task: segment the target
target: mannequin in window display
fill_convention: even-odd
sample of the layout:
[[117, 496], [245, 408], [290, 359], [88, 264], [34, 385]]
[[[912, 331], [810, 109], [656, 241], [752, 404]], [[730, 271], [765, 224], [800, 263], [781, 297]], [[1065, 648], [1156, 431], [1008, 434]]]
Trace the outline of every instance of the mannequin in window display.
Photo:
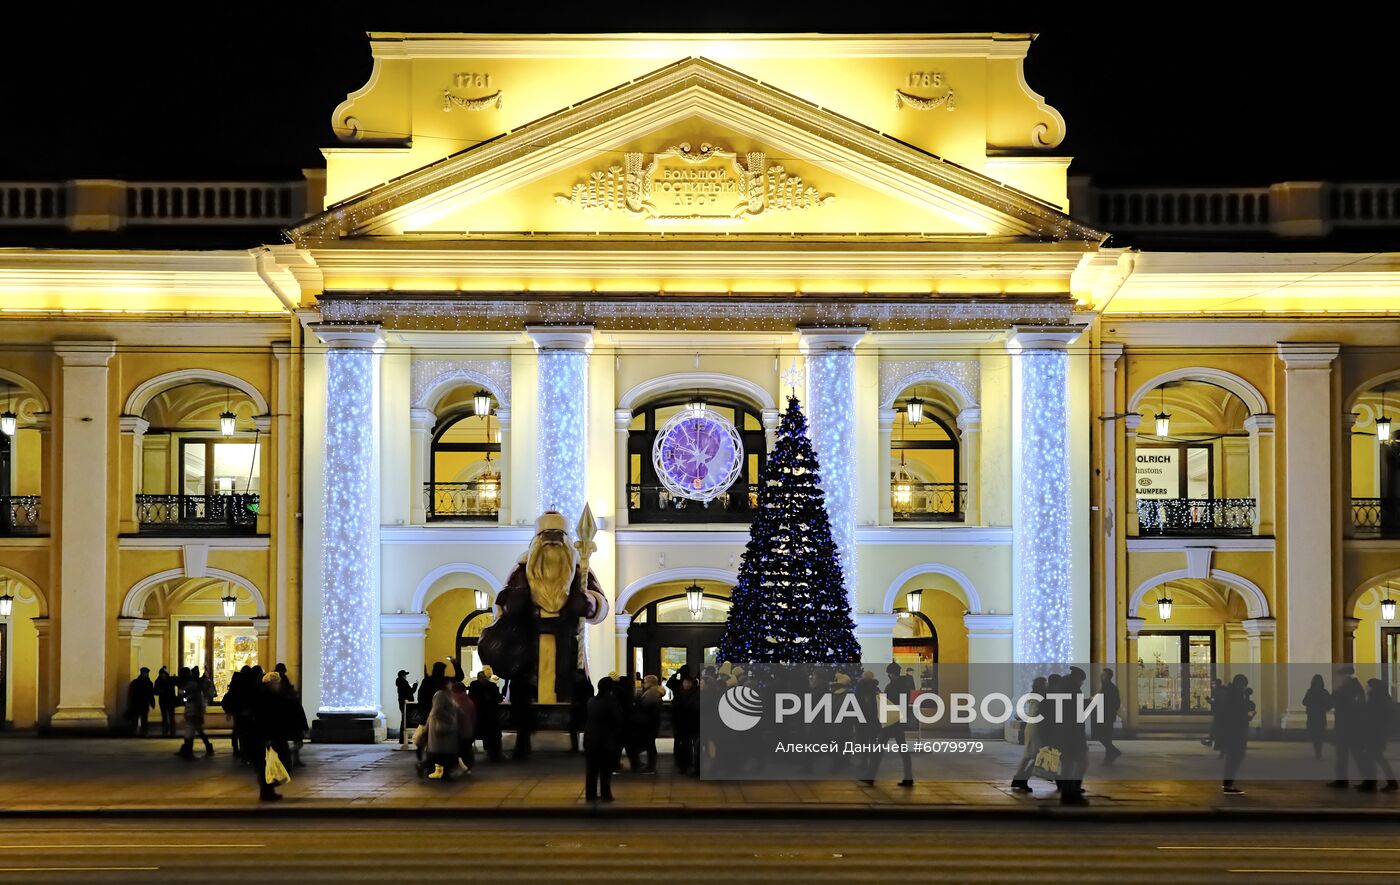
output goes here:
[[498, 620], [482, 632], [477, 649], [483, 662], [490, 665], [497, 674], [509, 680], [511, 694], [533, 687], [537, 704], [569, 703], [577, 670], [585, 667], [582, 632], [586, 623], [599, 624], [608, 614], [608, 604], [595, 575], [589, 570], [585, 581], [579, 550], [569, 543], [567, 522], [561, 513], [550, 511], [541, 515], [536, 522], [536, 535], [495, 600]]

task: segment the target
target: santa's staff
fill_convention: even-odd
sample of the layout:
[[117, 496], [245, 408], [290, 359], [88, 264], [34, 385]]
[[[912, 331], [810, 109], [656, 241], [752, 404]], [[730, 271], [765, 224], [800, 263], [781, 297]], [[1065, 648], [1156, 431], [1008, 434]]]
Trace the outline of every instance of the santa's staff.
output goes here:
[[[576, 527], [577, 538], [574, 545], [579, 554], [579, 573], [582, 577], [582, 585], [586, 592], [588, 588], [589, 560], [592, 553], [597, 551], [597, 547], [593, 540], [597, 532], [597, 524], [592, 514], [590, 505], [586, 502]], [[580, 626], [583, 665], [584, 671], [588, 673], [589, 649], [586, 622]]]

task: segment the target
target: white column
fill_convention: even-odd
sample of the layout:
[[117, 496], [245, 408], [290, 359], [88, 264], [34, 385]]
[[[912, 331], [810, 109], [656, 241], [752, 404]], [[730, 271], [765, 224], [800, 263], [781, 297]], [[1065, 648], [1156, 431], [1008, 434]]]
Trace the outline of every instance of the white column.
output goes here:
[[[410, 479], [412, 496], [410, 519], [411, 525], [425, 525], [427, 516], [427, 503], [430, 492], [427, 486], [430, 474], [432, 433], [436, 417], [430, 409], [414, 408], [410, 410], [410, 450], [411, 468]], [[502, 471], [504, 487], [506, 474]]]
[[1072, 499], [1072, 481], [1068, 394], [1069, 372], [1068, 346], [1083, 332], [1079, 327], [1016, 327], [1007, 344], [1012, 357], [1012, 430], [1014, 662], [1024, 664], [1073, 662], [1074, 634]]
[[129, 444], [131, 455], [131, 496], [129, 501], [122, 502], [122, 511], [125, 515], [120, 524], [119, 531], [123, 533], [133, 533], [139, 530], [139, 508], [136, 503], [138, 495], [142, 494], [144, 455], [144, 435], [149, 428], [149, 422], [143, 417], [122, 415], [119, 419], [119, 429], [123, 438], [122, 443], [124, 449]]
[[628, 525], [630, 470], [628, 444], [633, 416], [629, 409], [615, 409], [614, 414], [615, 442], [615, 483], [616, 487], [615, 526], [624, 527]]
[[1124, 349], [1122, 344], [1104, 342], [1099, 345], [1101, 379], [1100, 397], [1101, 465], [1101, 515], [1103, 583], [1102, 660], [1105, 664], [1116, 664], [1120, 591], [1118, 580], [1118, 540], [1121, 536], [1117, 496], [1117, 430], [1119, 417], [1116, 403], [1117, 381], [1117, 366]]
[[[381, 613], [380, 620], [382, 654], [379, 677], [381, 692], [380, 704], [386, 715], [388, 727], [395, 728], [400, 725], [395, 681], [398, 669], [409, 670], [409, 682], [418, 682], [424, 665], [426, 631], [429, 625], [429, 615], [421, 613]], [[475, 674], [467, 674], [469, 680]]]
[[320, 698], [315, 739], [333, 742], [365, 742], [383, 737], [384, 720], [380, 712], [380, 599], [378, 565], [379, 522], [376, 351], [383, 341], [379, 328], [370, 326], [335, 326], [319, 323], [310, 326], [326, 348], [326, 414], [323, 437], [324, 463], [321, 506], [324, 523], [321, 547]]
[[497, 469], [501, 477], [500, 487], [498, 493], [498, 525], [511, 525], [512, 484], [510, 478], [511, 444], [511, 409], [498, 407], [496, 413], [501, 448], [499, 454]]
[[863, 327], [799, 329], [802, 350], [806, 358], [809, 425], [812, 443], [818, 459], [825, 501], [849, 599], [856, 605], [858, 581], [856, 570], [855, 527], [855, 361], [854, 348], [867, 332]]
[[767, 452], [771, 453], [776, 445], [776, 434], [781, 421], [781, 411], [777, 409], [762, 409], [761, 414], [761, 420], [765, 435], [765, 441]]
[[1254, 533], [1260, 535], [1271, 535], [1274, 531], [1274, 505], [1273, 484], [1275, 415], [1263, 413], [1248, 416], [1243, 423], [1248, 435], [1250, 466], [1250, 496], [1255, 500], [1255, 516]]
[[878, 463], [879, 476], [876, 486], [879, 497], [879, 524], [886, 526], [893, 524], [892, 489], [891, 476], [893, 468], [893, 457], [891, 452], [893, 428], [896, 417], [895, 409], [880, 409], [878, 413], [879, 450]]
[[267, 501], [261, 509], [274, 515], [272, 533], [275, 553], [275, 591], [269, 594], [270, 614], [275, 620], [275, 648], [289, 668], [289, 673], [299, 687], [302, 683], [302, 669], [299, 650], [293, 647], [291, 629], [294, 619], [299, 619], [301, 600], [299, 571], [291, 560], [298, 533], [295, 515], [300, 498], [291, 481], [293, 466], [293, 442], [300, 434], [294, 425], [293, 404], [301, 399], [294, 396], [292, 378], [292, 351], [290, 342], [278, 341], [271, 345], [276, 364], [276, 380], [272, 435], [276, 466], [273, 487], [274, 501]]
[[956, 423], [960, 431], [962, 448], [960, 460], [961, 475], [958, 480], [964, 484], [966, 489], [962, 515], [964, 524], [975, 525], [980, 524], [979, 486], [980, 482], [980, 439], [981, 411], [979, 407], [971, 406], [961, 410], [956, 417]]
[[1331, 367], [1339, 352], [1338, 344], [1278, 344], [1285, 375], [1285, 423], [1283, 433], [1286, 477], [1283, 540], [1287, 629], [1286, 660], [1290, 667], [1285, 728], [1303, 723], [1301, 701], [1310, 669], [1298, 665], [1329, 663], [1333, 660], [1331, 642], [1333, 588], [1332, 477], [1332, 390]]
[[109, 467], [108, 456], [110, 421], [108, 402], [109, 362], [116, 350], [114, 341], [59, 341], [53, 347], [61, 362], [62, 396], [60, 474], [60, 579], [57, 595], [60, 599], [58, 704], [50, 723], [53, 728], [102, 729], [108, 728], [106, 656], [107, 618], [107, 554], [109, 533], [106, 521]]
[[538, 512], [553, 510], [561, 512], [571, 527], [577, 522], [586, 501], [587, 477], [587, 417], [588, 361], [592, 346], [592, 328], [585, 326], [533, 326], [526, 329], [537, 350], [538, 358], [536, 450], [537, 454]]

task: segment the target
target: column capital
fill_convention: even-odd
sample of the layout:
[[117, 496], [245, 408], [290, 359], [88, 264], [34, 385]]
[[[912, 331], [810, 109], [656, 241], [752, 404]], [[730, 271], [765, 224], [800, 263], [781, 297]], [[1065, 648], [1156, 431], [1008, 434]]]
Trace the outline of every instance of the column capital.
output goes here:
[[271, 414], [253, 416], [253, 422], [257, 431], [265, 435], [271, 432], [273, 417]]
[[268, 639], [270, 635], [270, 619], [267, 617], [253, 617], [252, 622], [256, 634], [259, 641], [264, 641]]
[[1099, 355], [1104, 364], [1103, 371], [1107, 372], [1112, 371], [1123, 354], [1125, 349], [1124, 344], [1113, 342], [1100, 342], [1098, 349]]
[[1269, 617], [1250, 618], [1240, 622], [1247, 636], [1251, 638], [1273, 638], [1276, 634], [1276, 619]]
[[1085, 325], [1059, 326], [1027, 325], [1014, 325], [1007, 340], [1007, 349], [1014, 353], [1029, 350], [1064, 350], [1080, 338], [1086, 329]]
[[429, 622], [429, 616], [425, 613], [382, 613], [380, 617], [380, 632], [382, 638], [399, 638], [420, 639], [425, 637]]
[[384, 340], [382, 327], [375, 325], [341, 325], [321, 322], [307, 324], [308, 329], [325, 345], [329, 348], [369, 349], [380, 345]]
[[1243, 423], [1244, 429], [1251, 435], [1272, 435], [1275, 430], [1275, 415], [1268, 413], [1260, 413], [1246, 417]]
[[48, 637], [52, 634], [53, 620], [49, 617], [36, 617], [31, 619], [37, 634], [37, 638], [43, 639]]
[[1277, 346], [1280, 359], [1284, 362], [1286, 372], [1301, 370], [1328, 370], [1339, 353], [1340, 345], [1333, 343], [1291, 343], [1279, 342]]
[[620, 433], [627, 432], [630, 428], [631, 423], [633, 419], [633, 415], [630, 409], [615, 409], [614, 414], [614, 418], [615, 430]]
[[118, 638], [128, 640], [142, 636], [150, 623], [146, 619], [130, 617], [118, 617]]
[[851, 350], [864, 338], [869, 329], [862, 326], [838, 327], [801, 327], [797, 329], [800, 339], [800, 348], [804, 353], [837, 350]]
[[511, 408], [498, 406], [493, 413], [497, 421], [500, 430], [509, 430], [511, 421]]
[[1138, 413], [1129, 413], [1123, 416], [1125, 430], [1128, 436], [1137, 436], [1139, 428], [1143, 419], [1142, 415]]
[[964, 432], [975, 432], [980, 430], [981, 416], [981, 411], [980, 407], [970, 406], [961, 410], [956, 417], [956, 424], [959, 429]]
[[1356, 631], [1359, 627], [1361, 623], [1360, 619], [1353, 617], [1346, 617], [1342, 619], [1343, 621], [1343, 631], [1345, 636], [1354, 637]]
[[883, 408], [878, 410], [877, 417], [879, 433], [892, 433], [898, 414], [897, 410], [890, 408]]
[[1133, 640], [1137, 640], [1146, 623], [1146, 619], [1139, 617], [1128, 617], [1124, 619], [1128, 639]]
[[1010, 614], [967, 613], [963, 617], [964, 623], [968, 631], [969, 638], [1011, 637], [1013, 628], [1014, 616]]
[[106, 367], [114, 354], [116, 343], [112, 340], [60, 340], [53, 343], [53, 351], [62, 361], [65, 367]]
[[137, 437], [143, 436], [149, 428], [149, 421], [141, 417], [137, 416], [121, 415], [119, 418], [119, 429], [122, 434], [130, 434]]
[[781, 412], [777, 409], [763, 409], [761, 412], [761, 423], [765, 430], [776, 430], [779, 426], [781, 422]]
[[436, 421], [436, 416], [431, 410], [422, 408], [412, 408], [410, 411], [410, 426], [413, 431], [431, 431]]
[[278, 361], [289, 359], [292, 353], [292, 346], [290, 341], [275, 341], [270, 345], [272, 353]]
[[899, 620], [899, 615], [891, 613], [855, 613], [853, 617], [856, 635], [868, 637], [890, 637], [894, 628]]
[[529, 325], [524, 329], [536, 347], [537, 352], [556, 351], [592, 353], [594, 327], [587, 325], [561, 326]]
[[1342, 424], [1343, 430], [1349, 433], [1353, 430], [1356, 424], [1360, 421], [1361, 417], [1359, 414], [1352, 412], [1344, 412], [1342, 415]]
[[628, 613], [620, 612], [614, 615], [614, 622], [616, 630], [625, 632], [630, 625], [632, 616]]

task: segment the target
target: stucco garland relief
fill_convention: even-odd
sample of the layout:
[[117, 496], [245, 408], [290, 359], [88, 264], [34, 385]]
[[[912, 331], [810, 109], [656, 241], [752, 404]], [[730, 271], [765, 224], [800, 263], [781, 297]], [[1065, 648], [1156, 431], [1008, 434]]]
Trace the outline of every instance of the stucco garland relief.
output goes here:
[[465, 98], [454, 95], [448, 89], [444, 89], [442, 93], [444, 112], [450, 112], [454, 107], [470, 111], [480, 111], [492, 108], [499, 109], [503, 106], [503, 90], [498, 90], [488, 95], [477, 98]]
[[962, 398], [966, 406], [975, 406], [980, 400], [980, 364], [974, 360], [923, 360], [919, 361], [896, 361], [882, 362], [880, 366], [880, 402], [886, 405], [891, 404], [903, 389], [922, 382], [934, 382], [941, 383], [955, 390]]
[[900, 89], [895, 89], [895, 107], [897, 111], [907, 106], [916, 110], [930, 110], [943, 107], [950, 112], [955, 110], [955, 92], [950, 88], [944, 95], [932, 98], [924, 98], [904, 91]]
[[835, 199], [795, 175], [789, 175], [782, 165], [769, 165], [763, 152], [747, 152], [741, 160], [737, 153], [704, 142], [695, 150], [689, 143], [681, 143], [649, 156], [640, 152], [625, 152], [622, 162], [594, 172], [573, 186], [569, 194], [556, 194], [556, 202], [589, 211], [624, 212], [658, 222], [700, 221], [714, 223], [732, 223], [769, 212], [796, 211], [820, 207]]
[[426, 397], [448, 379], [459, 379], [487, 387], [496, 394], [501, 407], [509, 409], [511, 393], [511, 368], [509, 360], [468, 360], [427, 359], [413, 361], [410, 369], [411, 387], [411, 400], [414, 408], [427, 408]]

